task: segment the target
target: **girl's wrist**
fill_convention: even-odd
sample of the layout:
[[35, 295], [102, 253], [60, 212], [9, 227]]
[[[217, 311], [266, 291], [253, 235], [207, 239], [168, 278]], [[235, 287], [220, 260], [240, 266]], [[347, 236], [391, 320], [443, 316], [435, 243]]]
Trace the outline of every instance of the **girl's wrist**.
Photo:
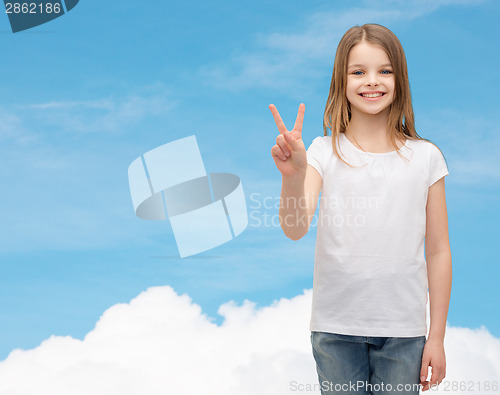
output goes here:
[[434, 333], [429, 332], [428, 338], [427, 341], [438, 342], [444, 343], [444, 334], [440, 334]]
[[282, 175], [282, 183], [285, 184], [292, 186], [303, 186], [305, 180], [305, 176], [306, 176], [305, 172], [301, 172], [294, 175], [288, 176], [286, 176]]

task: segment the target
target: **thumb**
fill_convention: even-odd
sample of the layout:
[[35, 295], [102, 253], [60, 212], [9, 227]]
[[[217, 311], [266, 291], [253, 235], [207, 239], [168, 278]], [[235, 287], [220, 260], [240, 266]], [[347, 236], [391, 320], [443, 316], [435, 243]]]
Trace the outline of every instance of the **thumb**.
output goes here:
[[428, 370], [430, 362], [430, 358], [426, 357], [422, 359], [422, 362], [420, 374], [420, 378], [421, 382], [425, 382], [428, 375]]

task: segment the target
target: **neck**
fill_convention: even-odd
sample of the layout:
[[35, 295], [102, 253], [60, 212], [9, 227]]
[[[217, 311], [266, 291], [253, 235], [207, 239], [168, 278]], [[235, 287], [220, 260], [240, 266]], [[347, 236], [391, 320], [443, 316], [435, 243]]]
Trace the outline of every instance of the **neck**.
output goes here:
[[388, 108], [381, 113], [373, 115], [359, 112], [354, 109], [351, 114], [351, 119], [345, 133], [348, 136], [353, 138], [361, 144], [372, 146], [385, 146], [388, 142], [388, 133], [387, 129], [388, 125], [388, 120], [389, 110]]

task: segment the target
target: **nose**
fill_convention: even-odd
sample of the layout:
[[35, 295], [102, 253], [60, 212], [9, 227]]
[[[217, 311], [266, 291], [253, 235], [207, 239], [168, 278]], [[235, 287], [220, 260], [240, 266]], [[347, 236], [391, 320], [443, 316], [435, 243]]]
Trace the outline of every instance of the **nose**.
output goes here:
[[378, 86], [379, 84], [378, 79], [378, 75], [376, 74], [370, 74], [366, 76], [368, 77], [367, 78], [366, 85], [369, 86]]

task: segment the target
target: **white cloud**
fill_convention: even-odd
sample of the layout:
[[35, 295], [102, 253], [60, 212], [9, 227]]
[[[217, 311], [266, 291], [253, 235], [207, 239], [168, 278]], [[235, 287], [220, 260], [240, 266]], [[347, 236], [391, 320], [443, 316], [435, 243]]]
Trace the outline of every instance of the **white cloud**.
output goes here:
[[19, 109], [29, 111], [29, 115], [50, 125], [55, 125], [69, 131], [85, 133], [99, 131], [119, 131], [130, 123], [148, 116], [167, 115], [176, 102], [168, 96], [164, 89], [160, 89], [142, 94], [133, 94], [118, 98], [112, 96], [93, 100], [71, 101], [51, 101], [43, 103], [33, 104], [19, 107]]
[[34, 142], [36, 138], [33, 134], [28, 132], [23, 125], [21, 118], [16, 114], [0, 106], [0, 140], [4, 145], [6, 141], [16, 141], [16, 143], [22, 147]]
[[[171, 287], [151, 287], [128, 303], [112, 306], [102, 316], [92, 331], [83, 340], [53, 336], [33, 350], [13, 350], [8, 358], [0, 363], [0, 395], [130, 395], [190, 394], [197, 393], [224, 395], [237, 393], [243, 395], [252, 394], [275, 395], [295, 393], [291, 383], [314, 386], [317, 380], [309, 339], [308, 325], [311, 302], [311, 290], [290, 299], [282, 299], [267, 307], [257, 308], [254, 303], [247, 301], [239, 307], [231, 301], [221, 306], [219, 312], [225, 319], [221, 326], [215, 325], [187, 295], [177, 295]], [[447, 353], [447, 380], [470, 381], [500, 380], [500, 339], [493, 337], [484, 327], [478, 330], [448, 327], [445, 346]]]

